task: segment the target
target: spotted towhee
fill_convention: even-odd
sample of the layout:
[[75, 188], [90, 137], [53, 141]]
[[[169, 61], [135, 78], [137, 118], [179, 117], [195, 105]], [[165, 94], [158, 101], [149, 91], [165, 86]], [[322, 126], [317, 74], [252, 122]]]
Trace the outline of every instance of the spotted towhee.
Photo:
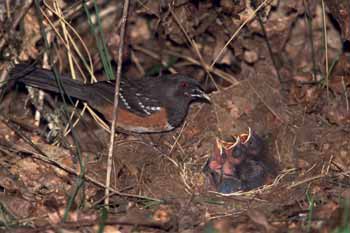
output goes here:
[[[172, 130], [180, 125], [186, 116], [190, 103], [194, 101], [200, 101], [209, 102], [210, 98], [203, 90], [197, 80], [192, 79], [185, 75], [176, 74], [172, 75], [165, 75], [157, 77], [146, 77], [140, 80], [127, 79], [123, 77], [120, 83], [119, 96], [119, 106], [117, 114], [117, 126], [123, 130], [139, 133], [149, 133], [164, 132]], [[91, 84], [86, 84], [73, 80], [67, 75], [60, 76], [63, 91], [66, 95], [87, 102], [94, 109], [101, 113], [107, 121], [111, 122], [112, 118], [115, 84], [109, 81], [102, 81]], [[14, 79], [17, 82], [21, 82], [29, 86], [56, 93], [60, 92], [56, 79], [52, 71], [24, 64], [18, 64], [10, 71], [10, 79]]]

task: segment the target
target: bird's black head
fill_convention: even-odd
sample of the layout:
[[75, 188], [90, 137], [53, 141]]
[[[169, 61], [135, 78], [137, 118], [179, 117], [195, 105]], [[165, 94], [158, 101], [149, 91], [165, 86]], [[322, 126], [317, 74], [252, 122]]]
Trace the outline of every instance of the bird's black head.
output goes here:
[[165, 95], [170, 97], [172, 98], [174, 97], [179, 100], [182, 100], [189, 103], [193, 101], [201, 101], [210, 103], [210, 98], [205, 92], [198, 81], [187, 76], [186, 75], [176, 74], [177, 75], [172, 75], [164, 76], [163, 79], [164, 82], [168, 83]]
[[210, 103], [210, 97], [205, 93], [200, 84], [197, 80], [195, 80], [188, 76], [179, 74], [173, 75], [166, 75], [159, 77], [159, 82], [152, 82], [156, 85], [152, 87], [157, 95], [158, 99], [162, 102], [163, 106], [167, 108], [169, 120], [172, 126], [176, 127], [180, 125], [183, 121], [187, 113], [188, 107], [190, 103], [196, 101], [200, 101]]

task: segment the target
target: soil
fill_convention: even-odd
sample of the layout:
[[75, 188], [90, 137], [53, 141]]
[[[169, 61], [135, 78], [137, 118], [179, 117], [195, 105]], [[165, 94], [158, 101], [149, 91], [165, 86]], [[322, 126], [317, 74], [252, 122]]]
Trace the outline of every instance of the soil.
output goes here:
[[[122, 60], [122, 75], [139, 79], [176, 72], [190, 75], [201, 82], [211, 97], [211, 104], [192, 103], [183, 125], [171, 132], [155, 134], [138, 134], [127, 132], [118, 132], [115, 139], [111, 178], [109, 206], [104, 205], [105, 185], [110, 135], [98, 113], [93, 114], [80, 102], [76, 107], [65, 105], [59, 96], [30, 89], [7, 81], [9, 72], [15, 62], [34, 62], [47, 68], [56, 67], [60, 73], [71, 73], [69, 56], [74, 57], [77, 75], [90, 80], [87, 68], [92, 66], [97, 80], [106, 80], [100, 55], [84, 9], [73, 1], [48, 1], [47, 5], [40, 5], [46, 20], [41, 20], [36, 4], [26, 5], [13, 0], [8, 6], [0, 1], [0, 76], [2, 88], [0, 123], [0, 174], [1, 232], [256, 232], [346, 232], [350, 230], [349, 218], [350, 112], [349, 108], [350, 66], [350, 5], [348, 1], [296, 1], [197, 1], [184, 0], [180, 1], [130, 1]], [[249, 127], [262, 138], [267, 149], [261, 157], [268, 169], [269, 177], [261, 187], [252, 190], [224, 194], [216, 192], [210, 185], [203, 169], [209, 158], [213, 155], [216, 139], [229, 140], [232, 136], [247, 132]], [[123, 1], [103, 1], [98, 2], [101, 25], [96, 27], [102, 29], [114, 70], [117, 64]], [[71, 113], [76, 124], [70, 133], [64, 120], [65, 112]], [[45, 48], [39, 28], [46, 28], [50, 49]], [[269, 2], [253, 19], [254, 10], [264, 2]], [[62, 23], [57, 15], [64, 14], [68, 21]], [[95, 15], [95, 8], [90, 3], [89, 12]], [[71, 25], [65, 32], [63, 25]]]

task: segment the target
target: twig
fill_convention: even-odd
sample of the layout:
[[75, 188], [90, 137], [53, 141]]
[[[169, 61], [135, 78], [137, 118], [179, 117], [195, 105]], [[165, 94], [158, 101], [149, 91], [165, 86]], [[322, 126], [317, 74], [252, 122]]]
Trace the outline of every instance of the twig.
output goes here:
[[280, 68], [278, 67], [275, 55], [273, 54], [272, 47], [268, 38], [268, 36], [263, 22], [262, 19], [260, 12], [258, 12], [257, 15], [258, 16], [257, 18], [263, 33], [266, 44], [272, 61], [274, 67], [276, 71], [279, 82], [281, 83], [282, 81], [280, 73]]
[[[69, 11], [65, 11], [64, 14], [63, 18], [68, 21], [71, 21], [80, 15], [81, 10], [83, 6], [82, 1], [76, 1], [75, 5], [73, 5]], [[44, 30], [46, 33], [51, 31], [60, 24], [60, 19], [59, 19], [51, 25], [48, 25]], [[41, 35], [39, 34], [35, 36], [28, 42], [31, 43], [34, 41], [38, 41], [41, 37]], [[87, 0], [86, 2], [85, 0], [85, 5], [89, 8], [93, 6], [93, 0]], [[106, 0], [97, 0], [97, 4], [99, 4]]]
[[313, 39], [312, 22], [312, 17], [309, 6], [308, 2], [305, 0], [304, 1], [305, 15], [307, 20], [308, 28], [308, 34], [310, 42], [311, 51], [313, 70], [313, 80], [315, 81], [317, 76], [316, 59], [314, 44]]
[[[235, 85], [239, 84], [239, 81], [230, 74], [213, 67], [207, 67], [209, 72], [211, 72], [217, 75], [225, 80], [229, 82], [233, 85]], [[164, 53], [178, 57], [179, 57], [191, 63], [196, 65], [201, 66], [201, 63], [194, 59], [194, 58], [184, 55], [180, 54], [176, 52], [172, 51], [168, 50], [170, 51], [164, 51]]]
[[124, 42], [126, 24], [127, 16], [128, 12], [129, 0], [125, 0], [124, 3], [123, 10], [123, 14], [121, 19], [120, 44], [119, 43], [118, 58], [117, 75], [116, 77], [115, 88], [114, 103], [112, 121], [111, 131], [110, 138], [110, 143], [109, 147], [107, 164], [106, 183], [106, 184], [105, 194], [106, 198], [104, 203], [108, 209], [109, 201], [110, 181], [111, 177], [112, 163], [114, 148], [115, 131], [116, 127], [117, 117], [117, 113], [119, 98], [119, 94], [120, 82], [122, 66], [122, 57]]
[[[122, 225], [137, 226], [141, 227], [158, 229], [168, 231], [172, 226], [170, 221], [165, 223], [159, 222], [153, 220], [145, 219], [141, 219], [129, 217], [130, 218], [122, 217], [110, 217], [104, 221], [104, 225]], [[69, 231], [70, 228], [75, 230], [83, 228], [92, 227], [98, 225], [98, 220], [92, 219], [94, 220], [81, 220], [73, 222], [74, 221], [67, 221], [63, 223], [58, 224], [54, 226], [50, 224], [33, 229], [28, 229], [25, 231], [29, 233], [50, 232], [54, 229], [61, 229], [56, 232], [66, 231], [65, 230]]]
[[326, 16], [324, 0], [321, 1], [322, 9], [322, 14], [323, 30], [324, 34], [325, 58], [325, 67], [326, 75], [325, 73], [326, 81], [327, 98], [329, 103], [329, 71], [328, 46], [328, 36], [327, 31]]
[[214, 79], [209, 71], [209, 66], [205, 61], [203, 58], [203, 57], [200, 52], [196, 42], [191, 38], [181, 23], [177, 16], [174, 12], [169, 3], [169, 10], [172, 16], [185, 36], [188, 42], [191, 44], [192, 48], [197, 56], [201, 65], [206, 72], [210, 79], [213, 83], [218, 91], [219, 90], [220, 90], [219, 86], [216, 83]]
[[29, 1], [25, 1], [25, 3], [22, 7], [19, 13], [18, 13], [16, 18], [12, 21], [12, 25], [8, 33], [7, 34], [8, 36], [3, 37], [0, 42], [0, 52], [6, 43], [8, 39], [14, 32], [19, 23], [25, 15], [30, 8], [33, 2], [33, 0], [27, 0]]
[[328, 162], [328, 166], [327, 166], [325, 174], [328, 175], [329, 171], [333, 161], [334, 157], [333, 153], [330, 157], [329, 161]]
[[330, 177], [345, 176], [349, 176], [350, 172], [350, 170], [347, 170], [347, 171], [336, 173], [331, 175], [327, 174], [321, 174], [311, 177], [305, 179], [295, 183], [287, 187], [287, 189], [290, 189], [296, 187], [305, 183], [306, 183], [319, 179], [326, 177]]
[[298, 186], [303, 184], [306, 183], [322, 178], [326, 176], [325, 174], [318, 174], [320, 175], [313, 176], [305, 179], [301, 181], [295, 183], [287, 187], [287, 189], [291, 189]]
[[349, 105], [348, 94], [346, 85], [344, 80], [344, 76], [341, 77], [342, 81], [342, 85], [344, 92], [345, 99], [346, 105], [346, 110], [348, 114], [349, 111]]
[[4, 68], [2, 72], [0, 74], [0, 88], [4, 86], [5, 84], [6, 86], [6, 77], [7, 79], [9, 69], [8, 68]]
[[[17, 15], [15, 19], [12, 21], [12, 25], [7, 34], [0, 39], [0, 52], [2, 49], [6, 44], [8, 40], [14, 32], [19, 23], [25, 15], [26, 13], [30, 8], [33, 2], [33, 0], [29, 0], [25, 2], [20, 11]], [[8, 71], [9, 70], [5, 69], [1, 72], [0, 77], [0, 87], [2, 87], [4, 81], [8, 74]], [[10, 16], [10, 14], [8, 10], [8, 16]], [[6, 7], [9, 9], [8, 6]]]
[[[164, 230], [168, 230], [172, 227], [171, 226], [168, 222], [163, 223], [152, 220], [146, 219], [129, 218], [123, 217], [109, 217], [104, 223], [107, 225], [128, 225], [144, 227], [161, 229]], [[96, 224], [96, 221], [81, 221], [77, 222], [65, 223], [60, 226], [67, 226], [71, 228], [75, 228], [83, 226], [92, 226]]]
[[258, 11], [263, 7], [266, 5], [269, 0], [264, 0], [254, 11], [240, 26], [233, 34], [229, 40], [227, 41], [225, 45], [220, 51], [217, 55], [216, 57], [210, 66], [210, 68], [213, 68], [216, 63], [219, 59], [225, 50], [225, 49], [232, 41], [235, 38], [245, 25], [253, 19]]

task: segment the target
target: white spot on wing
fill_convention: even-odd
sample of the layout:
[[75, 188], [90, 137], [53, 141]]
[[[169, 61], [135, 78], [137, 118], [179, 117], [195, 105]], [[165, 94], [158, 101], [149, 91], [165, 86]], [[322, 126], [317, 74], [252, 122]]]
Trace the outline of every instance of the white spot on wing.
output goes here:
[[128, 103], [121, 92], [119, 92], [119, 96], [122, 101], [124, 105], [127, 109], [131, 109], [130, 105]]
[[[158, 106], [148, 106], [144, 105], [141, 101], [138, 101], [137, 103], [145, 114], [150, 115], [154, 112], [159, 111], [162, 109]], [[122, 93], [122, 89], [120, 89], [119, 96], [124, 105], [127, 109], [131, 109], [131, 107], [125, 98]], [[146, 101], [150, 101], [151, 99], [148, 97], [143, 97], [141, 93], [136, 93], [134, 94], [138, 97], [142, 97], [139, 99], [143, 99], [142, 98]]]
[[141, 108], [147, 115], [151, 115], [151, 114], [143, 104], [142, 102], [138, 102], [138, 103]]

